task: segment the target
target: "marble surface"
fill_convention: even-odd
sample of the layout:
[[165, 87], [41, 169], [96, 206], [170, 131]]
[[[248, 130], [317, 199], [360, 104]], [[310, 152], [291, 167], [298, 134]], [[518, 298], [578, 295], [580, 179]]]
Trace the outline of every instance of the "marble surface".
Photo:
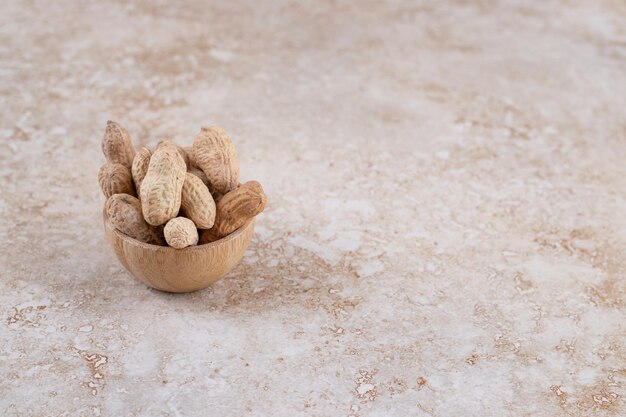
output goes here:
[[[626, 415], [626, 7], [624, 1], [361, 1], [271, 2], [139, 1], [88, 2], [4, 1], [0, 6], [0, 214], [0, 416], [622, 416]], [[103, 200], [97, 181], [101, 139], [107, 118], [126, 125], [136, 145], [151, 145], [167, 137], [188, 145], [202, 124], [219, 124], [231, 132], [239, 150], [243, 179], [256, 179], [263, 183], [271, 201], [242, 263], [224, 279], [204, 291], [186, 295], [161, 294], [129, 278], [104, 240], [100, 216]]]

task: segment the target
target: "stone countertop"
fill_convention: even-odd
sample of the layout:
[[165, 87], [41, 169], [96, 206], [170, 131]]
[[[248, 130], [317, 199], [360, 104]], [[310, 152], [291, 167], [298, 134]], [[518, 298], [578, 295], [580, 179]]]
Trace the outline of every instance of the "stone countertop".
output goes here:
[[[0, 407], [1, 416], [539, 416], [625, 416], [626, 410], [626, 6], [620, 0], [549, 2], [506, 1], [390, 2], [184, 2], [43, 2], [4, 2], [0, 7], [0, 83], [2, 103], [0, 134]], [[188, 145], [201, 125], [216, 124], [229, 130], [239, 150], [243, 180], [259, 179], [271, 200], [242, 263], [225, 278], [204, 291], [185, 295], [161, 294], [130, 278], [104, 240], [100, 217], [103, 200], [97, 181], [101, 138], [108, 118], [127, 126], [137, 147], [169, 138]]]

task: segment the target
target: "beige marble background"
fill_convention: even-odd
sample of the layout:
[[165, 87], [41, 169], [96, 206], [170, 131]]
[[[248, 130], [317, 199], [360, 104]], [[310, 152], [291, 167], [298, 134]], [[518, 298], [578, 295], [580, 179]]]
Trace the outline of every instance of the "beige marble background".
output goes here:
[[[626, 10], [624, 1], [307, 1], [303, 2], [5, 1], [0, 6], [0, 238], [0, 416], [622, 416], [626, 415]], [[103, 199], [97, 184], [101, 138], [108, 118], [127, 126], [138, 146], [169, 137], [188, 145], [202, 124], [219, 124], [231, 132], [239, 150], [243, 178], [262, 181], [270, 198], [270, 207], [258, 220], [257, 233], [241, 265], [212, 288], [184, 296], [156, 292], [131, 279], [114, 257], [103, 236], [100, 216]]]

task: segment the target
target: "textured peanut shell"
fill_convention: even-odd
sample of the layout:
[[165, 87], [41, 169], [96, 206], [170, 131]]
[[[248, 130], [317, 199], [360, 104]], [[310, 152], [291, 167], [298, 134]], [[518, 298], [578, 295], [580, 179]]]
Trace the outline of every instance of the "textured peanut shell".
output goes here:
[[216, 127], [203, 127], [200, 132], [196, 137], [193, 144], [193, 154], [195, 162], [200, 169], [205, 173], [209, 181], [216, 191], [223, 194], [236, 189], [239, 183], [239, 166], [236, 149], [228, 135], [222, 128]]
[[194, 222], [187, 218], [183, 217], [177, 217], [168, 221], [164, 229], [165, 238], [169, 246], [178, 249], [180, 249], [197, 244], [199, 239], [198, 232], [194, 223]]
[[114, 194], [127, 194], [135, 196], [135, 190], [129, 169], [124, 165], [117, 163], [104, 163], [99, 170], [98, 178], [101, 188], [106, 198], [108, 198]]
[[107, 162], [114, 163], [119, 163], [130, 169], [131, 168], [135, 152], [129, 135], [127, 131], [117, 123], [112, 121], [108, 121], [102, 143], [102, 150]]
[[205, 186], [209, 187], [209, 183], [208, 179], [202, 170], [198, 169], [199, 168], [192, 167], [192, 168], [188, 170], [188, 172], [198, 177], [205, 185]]
[[133, 181], [138, 195], [140, 195], [140, 189], [141, 183], [145, 177], [147, 172], [151, 156], [151, 151], [145, 147], [142, 147], [135, 155], [132, 164], [131, 172]]
[[172, 141], [162, 141], [164, 140], [157, 142], [157, 148], [163, 144], [166, 143], [167, 145], [171, 145], [175, 146], [185, 163], [187, 171], [188, 170], [189, 170], [191, 166], [189, 157], [185, 148], [184, 148]]
[[201, 179], [201, 180], [207, 187], [213, 198], [215, 202], [223, 195], [213, 188], [206, 175], [203, 171], [197, 168], [193, 167], [192, 168], [188, 170], [188, 172], [196, 176]]
[[188, 172], [185, 177], [181, 195], [181, 207], [187, 217], [192, 220], [198, 229], [210, 229], [214, 223], [216, 211], [216, 206], [212, 196], [207, 187], [200, 178], [193, 174]]
[[235, 190], [224, 195], [216, 205], [216, 216], [213, 228], [201, 232], [200, 244], [206, 243], [220, 239], [235, 231], [264, 210], [267, 203], [267, 198], [260, 184], [256, 181], [249, 181]]
[[183, 147], [183, 149], [187, 155], [189, 162], [188, 169], [189, 171], [194, 168], [198, 169], [193, 152], [193, 147], [191, 146], [185, 146], [187, 147]]
[[171, 142], [165, 141], [157, 147], [150, 160], [147, 173], [141, 184], [140, 193], [143, 214], [147, 223], [154, 226], [165, 224], [169, 220], [176, 217], [180, 208], [182, 187], [185, 179], [186, 168], [184, 160]]
[[187, 170], [191, 167], [190, 163], [190, 159], [186, 152], [184, 148], [176, 144], [175, 145], [179, 153], [183, 159]]
[[105, 204], [105, 209], [108, 219], [115, 228], [121, 232], [133, 238], [146, 243], [158, 245], [164, 245], [165, 241], [162, 232], [162, 228], [148, 225], [145, 221], [143, 217], [140, 200], [135, 197], [125, 194], [115, 194], [108, 198]]

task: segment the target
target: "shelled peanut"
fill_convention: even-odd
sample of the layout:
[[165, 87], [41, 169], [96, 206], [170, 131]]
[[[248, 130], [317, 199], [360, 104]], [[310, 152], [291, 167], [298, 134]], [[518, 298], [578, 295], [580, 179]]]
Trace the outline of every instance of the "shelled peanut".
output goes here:
[[267, 203], [267, 198], [260, 184], [254, 180], [239, 185], [239, 165], [234, 144], [224, 130], [218, 127], [203, 127], [194, 140], [192, 146], [182, 147], [169, 140], [159, 142], [155, 150], [151, 151], [145, 147], [135, 152], [128, 132], [116, 122], [108, 121], [102, 145], [107, 163], [103, 165], [99, 173], [99, 182], [106, 197], [105, 214], [109, 221], [118, 231], [143, 242], [158, 245], [168, 245], [179, 250], [194, 245], [212, 242], [227, 236], [246, 224], [254, 217], [263, 211]]

